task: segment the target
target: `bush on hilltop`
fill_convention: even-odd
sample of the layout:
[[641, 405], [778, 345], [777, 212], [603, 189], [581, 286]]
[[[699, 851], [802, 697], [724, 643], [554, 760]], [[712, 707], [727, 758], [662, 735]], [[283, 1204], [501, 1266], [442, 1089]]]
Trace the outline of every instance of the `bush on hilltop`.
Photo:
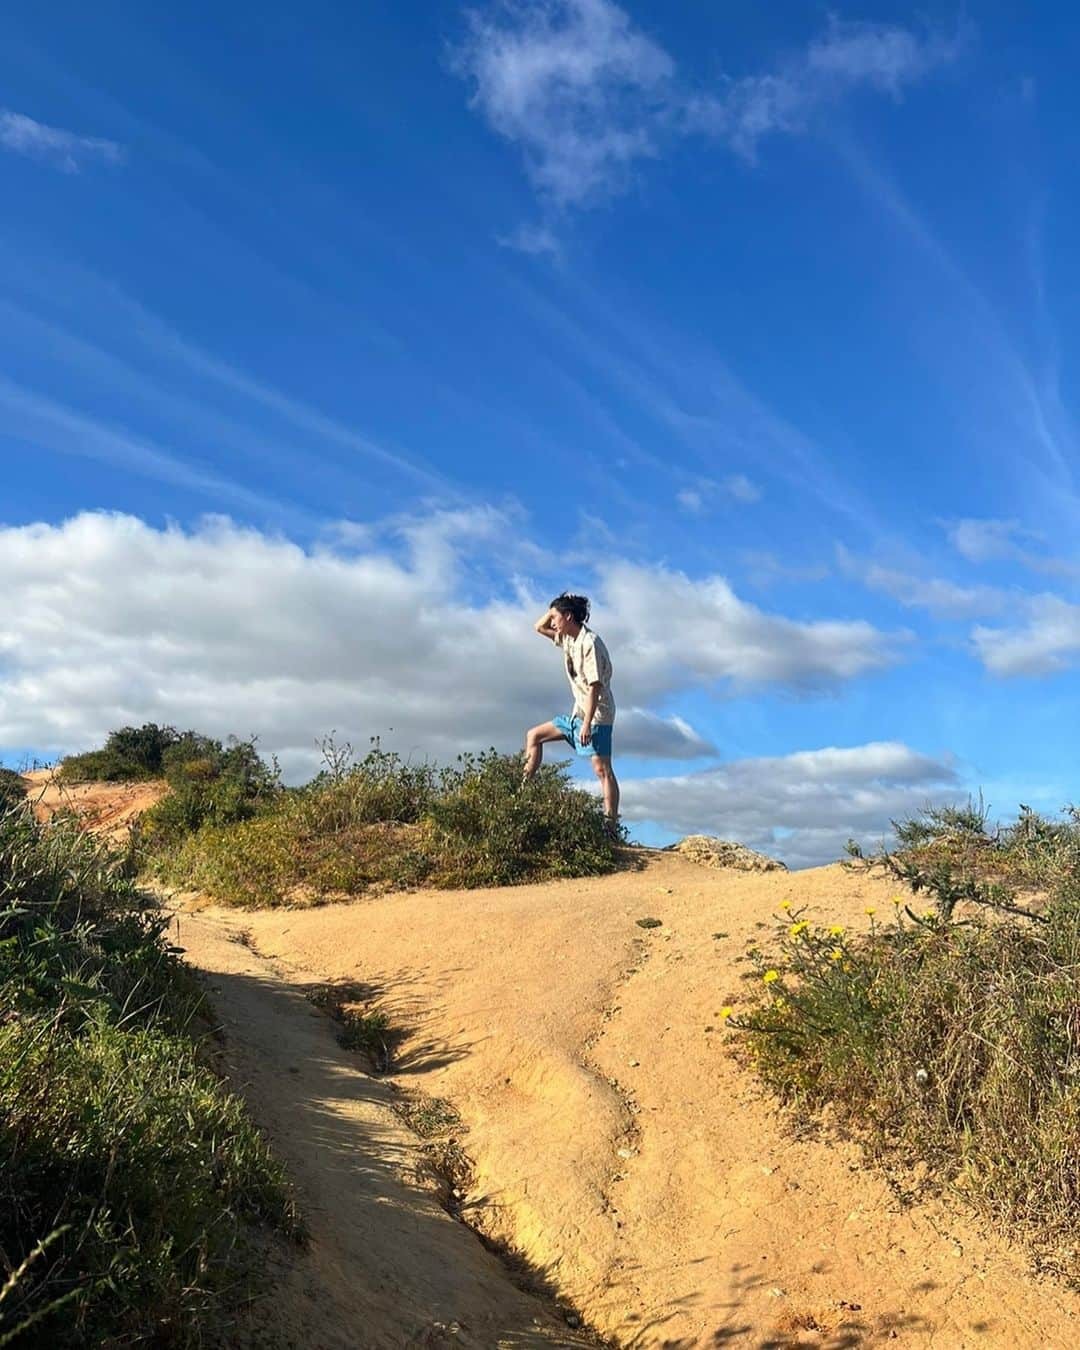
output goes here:
[[0, 766], [0, 812], [22, 803], [26, 798], [28, 791], [28, 785], [21, 775], [14, 771]]
[[246, 819], [223, 822], [209, 819], [184, 836], [162, 841], [154, 832], [154, 814], [167, 807], [168, 797], [148, 817], [149, 866], [165, 882], [201, 890], [226, 903], [263, 906], [328, 895], [352, 895], [422, 884], [453, 889], [603, 873], [617, 866], [617, 846], [607, 833], [600, 803], [593, 795], [569, 785], [565, 768], [546, 764], [528, 786], [521, 788], [521, 757], [488, 753], [462, 756], [449, 768], [411, 764], [377, 746], [355, 764], [347, 753], [326, 746], [328, 767], [304, 788], [278, 791]]

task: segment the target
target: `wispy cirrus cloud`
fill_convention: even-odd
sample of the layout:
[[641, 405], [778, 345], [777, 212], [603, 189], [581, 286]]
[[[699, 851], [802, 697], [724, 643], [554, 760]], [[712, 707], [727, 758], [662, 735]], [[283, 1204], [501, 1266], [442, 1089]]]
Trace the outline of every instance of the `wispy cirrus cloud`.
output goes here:
[[557, 259], [562, 253], [562, 245], [556, 233], [547, 225], [522, 224], [506, 235], [497, 236], [497, 242], [501, 245], [529, 255], [538, 256], [547, 255]]
[[685, 488], [676, 493], [676, 502], [681, 510], [690, 515], [702, 515], [715, 503], [724, 499], [746, 505], [757, 503], [762, 497], [762, 490], [744, 474], [736, 473], [727, 476], [722, 480], [701, 479], [692, 487]]
[[945, 524], [947, 536], [958, 553], [970, 562], [979, 563], [1009, 560], [1038, 573], [1075, 578], [1080, 575], [1080, 564], [1047, 553], [1045, 536], [1023, 526], [1016, 519], [963, 518]]
[[466, 11], [467, 35], [451, 54], [451, 69], [472, 83], [472, 104], [497, 133], [521, 149], [529, 177], [545, 204], [557, 210], [593, 205], [626, 189], [639, 162], [659, 156], [667, 144], [687, 135], [705, 135], [752, 162], [765, 136], [807, 133], [823, 110], [861, 88], [898, 98], [904, 89], [955, 57], [963, 40], [889, 24], [831, 19], [824, 33], [770, 70], [727, 80], [719, 88], [695, 89], [679, 76], [673, 57], [611, 0], [497, 0], [485, 8]]
[[5, 433], [28, 444], [60, 454], [95, 460], [156, 481], [176, 485], [202, 494], [219, 503], [280, 518], [284, 516], [296, 522], [310, 523], [302, 511], [224, 476], [204, 463], [189, 459], [118, 426], [109, 425], [0, 376], [0, 407], [4, 414]]
[[686, 103], [686, 127], [718, 137], [745, 159], [754, 160], [761, 140], [772, 134], [805, 134], [822, 111], [861, 88], [899, 98], [907, 86], [914, 84], [936, 68], [954, 60], [963, 42], [962, 36], [947, 37], [936, 33], [919, 34], [900, 25], [863, 21], [846, 21], [831, 15], [826, 32], [812, 41], [804, 51], [787, 56], [771, 71], [731, 80], [721, 92], [695, 96]]
[[39, 122], [24, 114], [0, 108], [0, 147], [8, 151], [47, 162], [66, 173], [77, 173], [87, 160], [110, 165], [118, 165], [124, 162], [127, 153], [119, 143], [107, 139], [87, 136]]
[[836, 549], [837, 566], [842, 574], [858, 581], [869, 589], [889, 596], [906, 608], [926, 610], [942, 618], [958, 619], [997, 614], [1004, 609], [1009, 599], [1008, 592], [998, 588], [979, 584], [967, 586], [958, 584], [947, 578], [923, 576], [856, 556], [839, 544]]

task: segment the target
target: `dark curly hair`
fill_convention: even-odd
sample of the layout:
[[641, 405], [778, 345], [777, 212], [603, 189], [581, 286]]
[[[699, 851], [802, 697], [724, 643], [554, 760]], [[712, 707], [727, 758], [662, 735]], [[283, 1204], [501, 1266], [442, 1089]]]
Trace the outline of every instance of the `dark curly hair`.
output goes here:
[[550, 607], [571, 618], [578, 624], [586, 624], [590, 615], [590, 603], [587, 597], [564, 592], [551, 601]]

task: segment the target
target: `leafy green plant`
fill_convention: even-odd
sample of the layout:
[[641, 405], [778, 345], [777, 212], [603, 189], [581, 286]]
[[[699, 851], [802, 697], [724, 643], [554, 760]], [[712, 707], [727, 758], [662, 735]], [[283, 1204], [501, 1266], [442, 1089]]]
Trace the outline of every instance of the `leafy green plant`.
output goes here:
[[57, 776], [61, 782], [72, 783], [86, 781], [118, 781], [148, 779], [161, 776], [164, 751], [178, 740], [179, 734], [173, 727], [161, 727], [153, 723], [147, 723], [138, 728], [127, 726], [111, 732], [102, 748], [65, 757], [58, 769]]
[[0, 811], [19, 805], [25, 800], [28, 790], [28, 785], [21, 775], [12, 770], [0, 766]]
[[191, 1031], [200, 1017], [201, 993], [165, 939], [165, 920], [136, 890], [119, 856], [67, 818], [43, 826], [25, 811], [0, 815], [0, 1147], [0, 1248], [13, 1276], [0, 1298], [0, 1340], [29, 1327], [50, 1346], [153, 1343], [194, 1344], [213, 1323], [216, 1308], [255, 1272], [247, 1250], [260, 1222], [297, 1233], [298, 1223], [282, 1172], [236, 1099], [201, 1062]]
[[232, 739], [228, 745], [188, 731], [166, 749], [161, 767], [171, 790], [143, 816], [140, 827], [143, 842], [150, 848], [174, 845], [205, 825], [220, 826], [251, 819], [274, 803], [281, 791], [279, 772], [276, 763], [267, 764], [258, 754], [253, 740]]
[[[812, 923], [798, 910], [779, 919], [772, 945], [749, 950], [753, 992], [742, 1010], [724, 1009], [729, 1024], [747, 1034], [758, 1073], [783, 1098], [813, 1112], [825, 1108], [885, 1163], [919, 1164], [933, 1183], [954, 1187], [1001, 1226], [1024, 1232], [1080, 1276], [1075, 1251], [1080, 1228], [1080, 883], [1074, 817], [1054, 824], [1023, 813], [1016, 825], [989, 834], [964, 828], [945, 844], [912, 829], [903, 836], [915, 842], [907, 849], [863, 861], [907, 883], [930, 901], [928, 908], [897, 895], [887, 915], [868, 908], [869, 932], [859, 935]], [[1023, 892], [1035, 872], [1048, 884], [1041, 911], [1031, 910]], [[983, 835], [975, 858], [963, 834]]]
[[463, 757], [441, 772], [428, 764], [412, 765], [376, 746], [356, 764], [335, 751], [332, 767], [304, 789], [280, 792], [250, 819], [223, 823], [210, 820], [175, 840], [156, 832], [152, 815], [147, 825], [151, 866], [161, 880], [201, 890], [228, 904], [269, 905], [322, 896], [351, 895], [424, 884], [447, 888], [505, 884], [610, 871], [619, 859], [596, 797], [569, 786], [564, 769], [547, 765], [529, 785], [521, 786], [521, 758], [494, 753]]

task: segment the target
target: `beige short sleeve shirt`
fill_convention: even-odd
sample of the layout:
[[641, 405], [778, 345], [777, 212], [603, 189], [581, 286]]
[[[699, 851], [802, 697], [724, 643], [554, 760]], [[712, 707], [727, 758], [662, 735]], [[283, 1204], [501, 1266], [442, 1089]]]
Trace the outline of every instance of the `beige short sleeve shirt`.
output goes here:
[[565, 634], [557, 635], [555, 641], [562, 651], [566, 673], [574, 696], [574, 716], [584, 716], [588, 703], [590, 688], [594, 683], [599, 683], [600, 689], [593, 721], [595, 725], [608, 725], [614, 723], [616, 708], [610, 686], [612, 674], [612, 663], [606, 646], [600, 637], [584, 624], [575, 638]]

